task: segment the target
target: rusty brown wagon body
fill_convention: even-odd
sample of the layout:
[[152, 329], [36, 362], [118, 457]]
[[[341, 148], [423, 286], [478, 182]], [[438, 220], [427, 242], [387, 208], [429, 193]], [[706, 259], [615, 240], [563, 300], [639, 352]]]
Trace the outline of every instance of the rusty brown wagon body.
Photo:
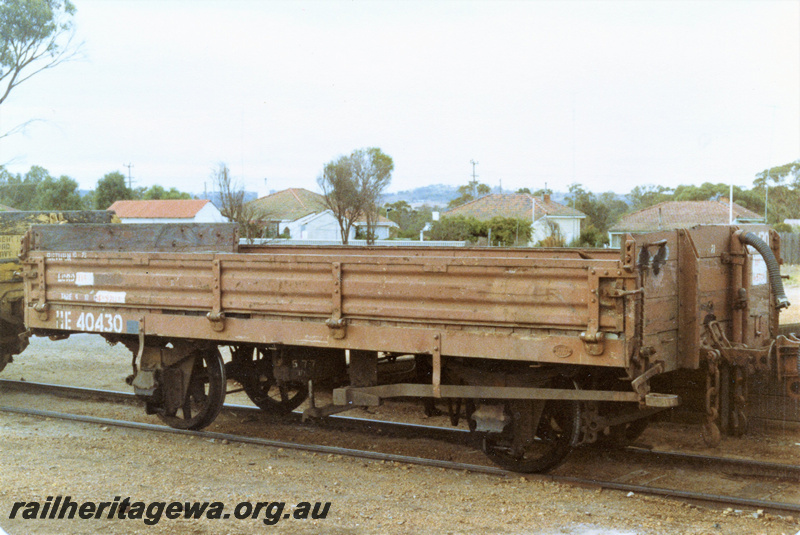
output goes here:
[[[34, 226], [24, 242], [26, 324], [34, 333], [58, 337], [77, 332], [94, 332], [127, 345], [136, 354], [131, 382], [150, 410], [177, 427], [202, 427], [214, 419], [224, 396], [225, 371], [216, 346], [233, 346], [233, 360], [227, 367], [259, 405], [269, 409], [294, 408], [324, 376], [343, 375], [349, 379], [334, 391], [334, 406], [307, 408], [307, 413], [316, 416], [399, 396], [461, 399], [472, 429], [486, 433], [485, 450], [499, 464], [521, 470], [543, 470], [558, 463], [574, 443], [599, 439], [613, 431], [634, 432], [636, 419], [679, 402], [676, 395], [650, 392], [650, 379], [681, 369], [709, 369], [709, 433], [719, 426], [721, 406], [739, 428], [740, 407], [719, 399], [720, 367], [738, 395], [747, 371], [767, 368], [796, 378], [796, 343], [777, 336], [778, 311], [786, 299], [775, 276], [778, 236], [763, 226], [699, 228], [628, 237], [621, 249], [555, 249], [239, 246], [233, 226], [131, 226], [124, 230], [100, 225], [77, 232], [66, 227]], [[428, 382], [379, 382], [378, 363], [385, 356], [415, 355]], [[773, 248], [757, 253], [744, 237], [758, 236]]]
[[20, 275], [21, 267], [18, 256], [20, 252], [22, 237], [33, 224], [51, 223], [56, 224], [91, 224], [120, 222], [113, 212], [105, 211], [0, 211], [0, 372], [12, 361], [14, 356], [22, 352], [28, 345], [27, 331], [23, 319], [23, 280]]

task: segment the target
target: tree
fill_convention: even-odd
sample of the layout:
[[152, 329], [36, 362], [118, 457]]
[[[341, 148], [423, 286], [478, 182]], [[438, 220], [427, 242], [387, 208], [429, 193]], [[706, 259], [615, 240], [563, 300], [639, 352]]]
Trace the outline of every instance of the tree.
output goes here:
[[368, 242], [374, 241], [374, 224], [378, 214], [377, 203], [383, 190], [389, 185], [394, 165], [392, 158], [385, 154], [378, 148], [357, 149], [348, 156], [343, 156], [326, 164], [317, 181], [323, 192], [326, 206], [332, 211], [339, 225], [342, 242], [347, 245], [351, 229], [361, 216], [365, 216], [367, 224], [366, 234]]
[[477, 242], [479, 238], [488, 236], [488, 228], [487, 224], [473, 217], [460, 216], [446, 217], [432, 223], [430, 234], [430, 239], [434, 240], [449, 241], [467, 241], [472, 243]]
[[448, 208], [453, 208], [459, 206], [476, 199], [489, 194], [491, 192], [491, 188], [487, 184], [480, 183], [476, 180], [472, 180], [465, 185], [458, 187], [457, 191], [459, 195], [448, 203]]
[[631, 201], [633, 210], [640, 210], [671, 199], [672, 190], [665, 186], [646, 184], [635, 186], [628, 195], [629, 200]]
[[268, 218], [268, 214], [254, 203], [244, 203], [245, 193], [243, 186], [232, 175], [225, 162], [220, 162], [213, 170], [211, 175], [212, 181], [218, 191], [220, 212], [228, 221], [238, 223], [240, 236], [251, 242], [253, 238], [261, 236], [264, 226], [264, 220]]
[[[604, 235], [617, 219], [628, 210], [628, 205], [622, 200], [617, 198], [616, 194], [609, 192], [597, 195], [584, 189], [582, 185], [576, 183], [569, 186], [569, 193], [568, 198], [570, 206], [586, 214], [588, 220], [584, 222], [584, 227], [590, 227], [594, 228], [594, 233], [589, 232], [582, 236], [583, 239], [589, 240], [591, 236], [599, 236]], [[604, 238], [599, 241], [595, 240], [593, 243], [583, 242], [588, 246], [599, 246], [608, 241]]]
[[763, 188], [768, 185], [770, 181], [774, 184], [781, 184], [789, 180], [791, 185], [796, 188], [800, 186], [800, 160], [797, 160], [783, 165], [771, 167], [756, 174], [756, 178], [754, 181], [754, 187], [759, 188]]
[[188, 193], [182, 192], [173, 187], [168, 190], [159, 185], [154, 185], [149, 188], [141, 192], [141, 194], [136, 196], [144, 200], [188, 200], [192, 199], [192, 195]]
[[74, 45], [73, 40], [74, 36], [73, 17], [76, 11], [74, 5], [68, 0], [4, 0], [0, 4], [0, 82], [0, 105], [4, 102], [12, 90], [38, 73], [56, 66], [72, 58], [77, 54], [79, 47]]
[[424, 205], [414, 210], [405, 200], [401, 200], [394, 203], [384, 205], [384, 215], [399, 226], [398, 237], [403, 238], [417, 238], [420, 232], [428, 222], [432, 221], [432, 213], [434, 210], [430, 205]]
[[39, 210], [82, 210], [83, 204], [79, 191], [79, 184], [74, 180], [67, 176], [61, 176], [58, 180], [48, 176], [37, 185], [35, 194], [33, 200], [34, 209]]
[[33, 166], [24, 176], [12, 174], [3, 168], [0, 172], [0, 203], [21, 210], [34, 210], [34, 197], [38, 185], [44, 180], [50, 176], [47, 170], [38, 166]]
[[354, 151], [351, 155], [352, 163], [354, 167], [354, 177], [361, 199], [363, 215], [366, 221], [366, 238], [369, 245], [373, 244], [375, 239], [375, 226], [378, 216], [378, 202], [382, 193], [391, 181], [391, 176], [394, 166], [392, 158], [384, 153], [378, 148], [369, 148]]
[[477, 242], [482, 238], [491, 238], [490, 245], [499, 246], [513, 246], [522, 244], [527, 245], [531, 239], [532, 231], [532, 224], [530, 220], [507, 217], [497, 216], [488, 221], [481, 221], [476, 218], [459, 215], [443, 218], [439, 221], [433, 222], [430, 233], [431, 240]]
[[570, 247], [601, 247], [609, 243], [609, 238], [607, 232], [600, 231], [591, 224], [587, 224], [581, 228], [580, 235], [569, 244]]
[[219, 194], [219, 209], [221, 214], [231, 222], [238, 222], [241, 220], [242, 210], [244, 203], [244, 190], [232, 176], [230, 171], [225, 163], [220, 162], [212, 172], [211, 178]]
[[127, 187], [125, 177], [120, 171], [114, 171], [106, 174], [103, 178], [98, 181], [94, 194], [94, 205], [97, 210], [105, 210], [118, 200], [129, 200], [134, 199], [134, 194], [132, 190]]
[[349, 240], [349, 235], [353, 225], [361, 213], [361, 207], [350, 163], [349, 157], [342, 156], [338, 160], [329, 162], [323, 169], [323, 173], [317, 180], [323, 192], [326, 206], [331, 210], [338, 223], [343, 244], [347, 244]]
[[[767, 222], [775, 225], [787, 218], [795, 218], [797, 214], [797, 208], [800, 204], [800, 159], [792, 162], [778, 166], [774, 166], [757, 173], [753, 182], [754, 188], [748, 192], [747, 199], [760, 206], [760, 210], [754, 210], [766, 214]], [[747, 208], [754, 209], [748, 203]]]
[[527, 245], [530, 241], [532, 233], [532, 222], [528, 219], [522, 219], [507, 217], [495, 216], [487, 223], [492, 245], [501, 246], [512, 246]]

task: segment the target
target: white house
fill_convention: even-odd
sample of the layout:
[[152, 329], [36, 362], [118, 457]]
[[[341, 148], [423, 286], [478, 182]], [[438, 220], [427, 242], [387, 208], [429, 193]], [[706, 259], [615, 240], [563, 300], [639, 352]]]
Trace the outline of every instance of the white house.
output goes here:
[[445, 217], [458, 216], [473, 217], [482, 221], [487, 221], [497, 216], [518, 218], [532, 221], [532, 232], [531, 243], [533, 244], [552, 236], [561, 237], [565, 243], [569, 243], [580, 236], [581, 226], [581, 221], [586, 218], [585, 214], [573, 208], [563, 205], [552, 200], [549, 195], [544, 195], [540, 198], [527, 194], [519, 193], [517, 194], [490, 194], [449, 210], [441, 215]]
[[[331, 210], [327, 209], [321, 212], [310, 214], [293, 221], [285, 221], [281, 223], [284, 233], [288, 228], [288, 235], [295, 239], [306, 240], [314, 240], [341, 241], [339, 224]], [[351, 239], [354, 237], [355, 229], [350, 234]]]
[[[273, 235], [288, 235], [291, 239], [308, 240], [341, 241], [339, 225], [332, 211], [326, 206], [322, 195], [300, 188], [289, 188], [252, 201], [246, 205], [254, 212], [254, 217], [264, 222]], [[398, 228], [397, 224], [383, 217], [379, 217], [375, 227], [376, 239], [389, 239], [392, 228]], [[354, 239], [358, 229], [366, 225], [366, 221], [359, 221], [351, 228], [349, 239]]]
[[114, 211], [123, 223], [217, 223], [226, 222], [226, 220], [215, 206], [209, 200], [123, 200], [114, 202], [108, 209]]

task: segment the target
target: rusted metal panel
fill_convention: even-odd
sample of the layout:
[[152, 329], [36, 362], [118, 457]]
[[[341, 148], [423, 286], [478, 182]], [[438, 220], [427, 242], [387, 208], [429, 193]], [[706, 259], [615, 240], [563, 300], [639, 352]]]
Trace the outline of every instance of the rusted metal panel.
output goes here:
[[381, 257], [390, 256], [449, 258], [462, 258], [466, 256], [477, 258], [499, 258], [601, 260], [617, 261], [620, 257], [620, 252], [614, 249], [535, 248], [471, 247], [391, 247], [385, 246], [375, 247], [353, 246], [320, 246], [268, 244], [266, 245], [240, 245], [239, 252], [250, 254], [288, 254], [303, 255], [307, 254], [336, 256], [340, 255], [355, 256]]
[[647, 313], [644, 319], [644, 327], [646, 333], [658, 333], [666, 331], [677, 331], [679, 326], [678, 311], [679, 300], [677, 296], [673, 296], [650, 298], [647, 299]]
[[29, 328], [126, 335], [137, 335], [142, 324], [146, 326], [146, 333], [153, 336], [193, 338], [228, 343], [280, 344], [373, 351], [377, 349], [394, 353], [431, 354], [435, 337], [441, 333], [441, 355], [461, 357], [478, 357], [490, 359], [622, 367], [626, 365], [625, 356], [629, 350], [625, 339], [606, 340], [606, 351], [600, 356], [589, 356], [575, 332], [547, 333], [537, 331], [522, 333], [475, 328], [469, 329], [443, 330], [444, 326], [400, 323], [391, 325], [355, 320], [348, 325], [346, 339], [333, 338], [323, 318], [262, 316], [238, 317], [232, 315], [226, 318], [224, 331], [215, 331], [204, 314], [164, 313], [158, 310], [115, 305], [97, 306], [75, 304], [50, 304], [45, 318], [30, 308], [25, 311]]
[[20, 211], [16, 212], [6, 211], [0, 213], [0, 259], [11, 259], [16, 260], [20, 252], [21, 238], [32, 225], [69, 223], [70, 224], [98, 224], [119, 223], [119, 219], [112, 212], [104, 211]]
[[699, 367], [700, 334], [701, 330], [698, 321], [700, 314], [698, 295], [699, 287], [699, 272], [696, 247], [688, 234], [685, 230], [678, 230], [678, 256], [681, 260], [678, 281], [678, 327], [679, 331], [677, 363], [678, 367], [684, 368], [695, 369]]
[[675, 370], [678, 366], [677, 344], [678, 328], [678, 282], [680, 258], [678, 252], [676, 231], [634, 236], [638, 252], [636, 262], [643, 292], [642, 333], [642, 346], [655, 360], [663, 362], [665, 370]]
[[185, 252], [205, 251], [236, 252], [238, 245], [238, 233], [236, 224], [228, 223], [211, 224], [189, 223], [179, 224], [140, 224], [118, 225], [89, 224], [78, 227], [71, 225], [33, 225], [31, 236], [31, 248], [42, 251], [162, 251]]
[[[593, 297], [587, 280], [585, 261], [573, 267], [541, 267], [525, 265], [522, 260], [509, 260], [500, 265], [479, 267], [467, 259], [462, 262], [449, 262], [447, 273], [426, 271], [427, 259], [410, 260], [398, 266], [390, 260], [339, 256], [334, 259], [323, 255], [302, 257], [250, 255], [233, 256], [163, 255], [142, 254], [122, 256], [112, 253], [84, 252], [79, 254], [45, 253], [48, 292], [47, 301], [106, 302], [111, 299], [133, 306], [144, 305], [166, 309], [183, 308], [215, 308], [215, 268], [220, 270], [220, 310], [237, 313], [257, 312], [279, 314], [332, 315], [338, 308], [343, 316], [376, 320], [437, 322], [444, 324], [538, 326], [584, 329], [588, 321], [588, 304]], [[600, 307], [599, 327], [620, 329], [615, 307]], [[333, 297], [337, 277], [330, 275], [334, 263], [341, 272], [341, 297]]]

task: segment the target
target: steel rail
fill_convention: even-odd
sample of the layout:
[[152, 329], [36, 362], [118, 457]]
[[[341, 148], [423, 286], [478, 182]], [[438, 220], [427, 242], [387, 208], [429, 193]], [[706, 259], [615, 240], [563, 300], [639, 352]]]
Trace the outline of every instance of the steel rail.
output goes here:
[[[711, 464], [734, 468], [751, 475], [800, 480], [800, 465], [793, 465], [756, 460], [695, 454], [691, 453], [652, 449], [636, 446], [627, 446], [607, 453], [614, 454], [619, 452], [637, 456], [650, 461], [666, 461], [694, 465], [700, 465], [706, 468]], [[342, 415], [332, 415], [315, 421], [320, 422], [329, 421], [346, 426], [365, 425], [376, 427], [391, 432], [419, 433], [426, 438], [436, 439], [459, 444], [470, 442], [471, 433], [464, 429], [456, 429], [420, 424], [387, 421]], [[123, 401], [136, 401], [134, 393], [45, 383], [0, 379], [0, 387], [7, 386], [17, 389], [32, 389], [42, 392], [54, 394], [72, 394], [88, 397], [92, 396]], [[254, 406], [225, 403], [223, 411], [251, 412], [264, 415], [264, 410]], [[292, 423], [300, 423], [301, 412], [294, 412], [287, 416], [293, 419]]]
[[[318, 419], [313, 422], [329, 422], [344, 426], [367, 425], [389, 432], [403, 432], [455, 443], [463, 443], [469, 440], [471, 435], [468, 430], [401, 422], [396, 422], [335, 414]], [[18, 390], [29, 390], [56, 395], [74, 395], [82, 397], [93, 397], [124, 402], [137, 402], [135, 394], [128, 392], [34, 382], [0, 379], [0, 388], [5, 386]], [[260, 415], [268, 414], [256, 406], [226, 403], [222, 406], [224, 412], [249, 412]], [[300, 423], [302, 411], [296, 411], [284, 416], [291, 419], [293, 423]]]
[[772, 462], [728, 457], [722, 457], [699, 454], [661, 450], [650, 449], [637, 446], [628, 446], [621, 450], [627, 454], [645, 457], [649, 457], [653, 462], [666, 461], [685, 464], [700, 465], [706, 467], [710, 464], [726, 465], [739, 470], [749, 475], [768, 476], [783, 479], [792, 479], [800, 482], [800, 465], [792, 465]]
[[[520, 477], [520, 473], [504, 470], [500, 468], [370, 451], [321, 445], [305, 444], [244, 436], [217, 432], [181, 430], [161, 425], [63, 413], [45, 410], [0, 406], [0, 411], [9, 413], [99, 425], [188, 436], [209, 439], [324, 454], [331, 454], [378, 461], [385, 461], [476, 473], [504, 477]], [[698, 502], [705, 502], [719, 505], [748, 507], [776, 513], [800, 513], [800, 504], [785, 503], [663, 488], [568, 476], [529, 474], [524, 477], [570, 484], [577, 486], [585, 486], [671, 498], [678, 498]]]

